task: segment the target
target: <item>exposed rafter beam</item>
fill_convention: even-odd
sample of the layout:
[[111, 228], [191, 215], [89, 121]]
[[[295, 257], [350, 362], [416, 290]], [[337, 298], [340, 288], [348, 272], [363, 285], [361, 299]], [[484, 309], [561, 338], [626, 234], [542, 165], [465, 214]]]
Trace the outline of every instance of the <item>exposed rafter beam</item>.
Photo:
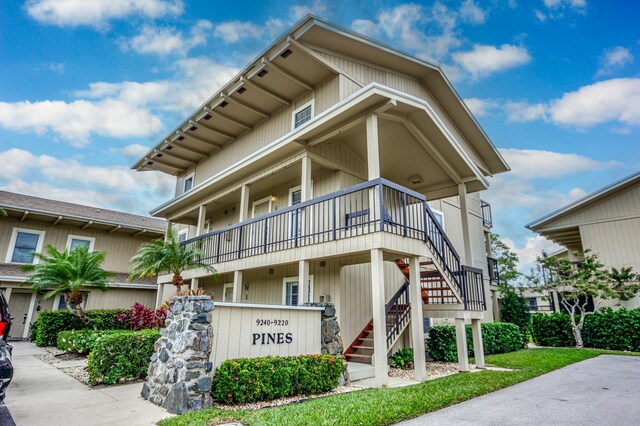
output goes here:
[[171, 145], [178, 148], [194, 154], [203, 157], [201, 158], [206, 158], [210, 156], [208, 154], [198, 150], [188, 147], [183, 144], [172, 142], [171, 141]]
[[141, 235], [147, 231], [146, 229], [143, 229], [133, 234], [134, 237], [140, 236]]
[[118, 225], [114, 227], [107, 232], [109, 234], [110, 234], [120, 229], [121, 229], [122, 226], [120, 225]]
[[158, 154], [162, 154], [176, 159], [182, 161], [186, 162], [192, 165], [196, 165], [196, 162], [185, 157], [176, 154], [170, 151], [171, 150], [154, 150], [154, 153]]
[[364, 116], [354, 120], [350, 119], [343, 121], [338, 127], [331, 131], [327, 133], [317, 137], [310, 139], [307, 144], [309, 146], [314, 146], [319, 144], [329, 139], [333, 138], [341, 133], [358, 125], [366, 121]]
[[309, 151], [308, 155], [312, 160], [313, 162], [318, 164], [324, 167], [335, 170], [339, 170], [364, 180], [366, 181], [367, 177], [366, 173], [362, 173], [358, 171], [348, 167], [346, 167], [338, 163], [323, 157]]
[[313, 90], [313, 86], [299, 77], [285, 70], [279, 66], [265, 58], [262, 58], [262, 62], [266, 67], [275, 71], [285, 77], [310, 91]]
[[247, 130], [252, 130], [253, 128], [252, 126], [246, 123], [214, 110], [207, 107], [203, 108], [208, 114], [217, 116], [218, 117], [229, 122], [239, 126]]
[[26, 209], [23, 213], [23, 214], [20, 219], [20, 222], [22, 222], [26, 219], [30, 212], [27, 210]]
[[93, 221], [91, 220], [87, 222], [80, 228], [83, 230], [87, 228], [93, 224]]
[[169, 163], [163, 159], [155, 156], [151, 156], [153, 157], [146, 157], [147, 161], [157, 163], [166, 167], [173, 169], [177, 171], [185, 171], [185, 169], [181, 167]]
[[60, 223], [60, 222], [63, 218], [63, 216], [58, 216], [54, 222], [53, 222], [52, 226], [55, 226]]
[[358, 79], [350, 73], [336, 65], [332, 63], [308, 47], [299, 42], [292, 37], [289, 37], [288, 40], [289, 44], [297, 49], [295, 49], [305, 54], [309, 57], [332, 71], [337, 74], [343, 74], [355, 83], [359, 85], [360, 87], [364, 87], [364, 83]]
[[222, 145], [215, 142], [210, 141], [201, 137], [194, 135], [191, 133], [187, 133], [179, 130], [175, 133], [181, 137], [186, 138], [200, 142], [214, 147], [220, 149], [222, 148]]
[[[238, 139], [233, 135], [224, 131], [216, 129], [211, 125], [206, 122], [206, 120], [198, 121], [189, 120], [189, 123], [194, 126], [201, 126], [206, 129], [212, 132], [229, 139], [234, 141]], [[190, 135], [194, 136], [192, 133]]]
[[254, 113], [264, 118], [270, 118], [271, 116], [270, 114], [263, 111], [246, 103], [235, 98], [229, 96], [225, 96], [224, 99], [228, 102], [233, 102], [240, 107], [241, 107]]
[[268, 89], [244, 77], [241, 77], [241, 82], [245, 85], [249, 87], [259, 91], [268, 96], [279, 102], [283, 103], [284, 105], [291, 106], [293, 101], [283, 98], [283, 97]]

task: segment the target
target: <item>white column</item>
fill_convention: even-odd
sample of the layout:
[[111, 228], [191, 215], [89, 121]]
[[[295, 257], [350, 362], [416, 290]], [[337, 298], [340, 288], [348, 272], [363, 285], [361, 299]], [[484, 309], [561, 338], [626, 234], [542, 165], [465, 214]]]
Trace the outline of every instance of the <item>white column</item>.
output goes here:
[[484, 353], [482, 336], [481, 329], [481, 321], [478, 319], [472, 319], [471, 321], [474, 352], [475, 363], [478, 368], [485, 369], [485, 364]]
[[23, 333], [23, 338], [26, 339], [28, 338], [30, 325], [35, 307], [36, 297], [36, 293], [32, 293], [32, 295], [29, 306], [27, 314], [27, 316]]
[[167, 226], [165, 234], [165, 240], [166, 242], [168, 238], [168, 234], [169, 230], [173, 231], [173, 222], [169, 221], [167, 222]]
[[6, 298], [7, 303], [9, 303], [11, 297], [12, 291], [12, 287], [7, 287], [4, 292], [5, 300]]
[[367, 156], [368, 170], [368, 180], [376, 179], [380, 177], [380, 160], [379, 149], [378, 126], [377, 114], [370, 114], [366, 119]]
[[301, 159], [301, 202], [308, 201], [312, 196], [311, 184], [312, 180], [312, 163], [310, 157], [306, 156]]
[[473, 262], [473, 258], [471, 246], [471, 239], [469, 221], [469, 213], [467, 196], [466, 185], [463, 183], [458, 185], [458, 191], [460, 202], [461, 215], [462, 221], [462, 229], [464, 248], [465, 263], [469, 266], [474, 266]]
[[465, 320], [461, 318], [456, 318], [455, 321], [456, 332], [457, 350], [459, 369], [460, 372], [466, 372], [470, 371], [469, 365], [467, 341], [465, 325]]
[[199, 208], [198, 213], [197, 233], [196, 237], [204, 234], [205, 225], [207, 208], [203, 205], [202, 204]]
[[239, 222], [242, 222], [248, 219], [248, 214], [249, 200], [250, 190], [248, 185], [243, 185], [241, 188], [240, 203]]
[[385, 387], [388, 383], [387, 348], [385, 307], [386, 301], [384, 287], [384, 272], [383, 253], [382, 249], [373, 249], [371, 252], [371, 274], [372, 294], [373, 316], [374, 352], [373, 361], [375, 369], [375, 382], [377, 387]]
[[415, 378], [420, 381], [426, 380], [427, 376], [425, 361], [425, 347], [422, 304], [419, 259], [418, 255], [410, 258], [409, 262], [410, 270], [410, 293], [411, 315], [411, 329], [414, 354], [414, 358]]
[[298, 305], [301, 306], [310, 301], [307, 297], [309, 284], [309, 260], [300, 260], [299, 263], [298, 289]]
[[491, 299], [493, 314], [493, 321], [495, 322], [499, 322], [500, 320], [500, 311], [498, 297], [498, 291], [494, 290], [491, 290]]
[[192, 278], [191, 280], [191, 284], [190, 289], [195, 291], [196, 290], [199, 288], [199, 278]]
[[239, 270], [235, 271], [234, 270], [233, 293], [233, 302], [236, 303], [242, 302], [243, 271]]
[[165, 285], [164, 283], [158, 283], [157, 289], [156, 304], [155, 302], [156, 308], [160, 306], [163, 302], [163, 296]]

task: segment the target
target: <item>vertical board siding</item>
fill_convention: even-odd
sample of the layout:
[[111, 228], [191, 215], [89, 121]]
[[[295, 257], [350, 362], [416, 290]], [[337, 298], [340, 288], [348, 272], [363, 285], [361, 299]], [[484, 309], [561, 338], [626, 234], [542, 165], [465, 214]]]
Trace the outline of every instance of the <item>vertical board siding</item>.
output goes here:
[[148, 307], [154, 307], [156, 298], [156, 289], [137, 289], [115, 288], [111, 288], [105, 292], [97, 290], [91, 290], [87, 299], [87, 309], [107, 309], [128, 308], [132, 307], [134, 303], [141, 303]]
[[[212, 316], [213, 333], [214, 335], [210, 360], [215, 368], [227, 359], [250, 358], [269, 356], [290, 356], [308, 354], [319, 354], [321, 350], [321, 310], [279, 309], [264, 307], [251, 307], [238, 304], [232, 307], [228, 306], [215, 306]], [[262, 344], [262, 339], [253, 344], [253, 333], [292, 333], [292, 343], [272, 344]], [[258, 325], [257, 320], [264, 320], [271, 321], [271, 325]], [[272, 320], [288, 321], [288, 325], [276, 325]]]
[[313, 146], [308, 148], [309, 152], [318, 155], [353, 171], [366, 175], [367, 171], [367, 165], [365, 161], [358, 156], [350, 149], [340, 142], [335, 141], [333, 142], [328, 142]]

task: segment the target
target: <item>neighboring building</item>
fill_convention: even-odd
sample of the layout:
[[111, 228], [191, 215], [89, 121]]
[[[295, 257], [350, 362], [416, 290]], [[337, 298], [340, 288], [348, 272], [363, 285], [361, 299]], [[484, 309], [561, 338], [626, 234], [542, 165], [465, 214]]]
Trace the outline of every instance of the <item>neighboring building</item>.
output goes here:
[[[578, 262], [582, 259], [575, 257], [574, 252], [583, 252], [588, 249], [595, 253], [606, 266], [615, 268], [632, 267], [635, 272], [640, 272], [640, 201], [640, 171], [590, 194], [526, 225], [527, 228], [567, 248], [566, 256], [571, 260]], [[627, 302], [620, 302], [624, 307], [640, 307], [640, 297]], [[618, 301], [603, 303], [606, 307]]]
[[[423, 327], [432, 318], [452, 318], [460, 328], [465, 319], [492, 321], [492, 284], [488, 270], [488, 234], [491, 226], [490, 207], [480, 200], [480, 192], [489, 188], [487, 177], [510, 170], [439, 68], [323, 20], [308, 16], [269, 47], [135, 164], [138, 171], [157, 170], [177, 176], [176, 196], [150, 213], [170, 221], [185, 244], [199, 245], [207, 252], [204, 259], [218, 269], [217, 281], [198, 269], [183, 273], [192, 286], [212, 291], [218, 301], [272, 305], [301, 305], [311, 302], [335, 302], [348, 360], [370, 362], [375, 352], [383, 361], [375, 364], [383, 369], [388, 352], [408, 344], [412, 333], [422, 342]], [[413, 315], [426, 320], [409, 327], [408, 277], [421, 277], [411, 302]], [[160, 278], [159, 302], [174, 291], [166, 275]], [[385, 375], [379, 369], [375, 376], [381, 385]], [[411, 271], [406, 261], [420, 269]]]
[[33, 253], [41, 253], [48, 244], [60, 250], [73, 248], [77, 245], [84, 244], [91, 250], [105, 251], [107, 255], [103, 268], [116, 274], [109, 278], [110, 283], [109, 290], [105, 292], [89, 289], [85, 294], [85, 309], [127, 308], [138, 302], [154, 306], [157, 287], [154, 279], [128, 281], [129, 261], [142, 243], [164, 236], [166, 225], [164, 220], [53, 200], [0, 191], [0, 207], [7, 211], [8, 217], [0, 217], [0, 288], [8, 301], [14, 321], [11, 330], [11, 337], [16, 339], [27, 338], [30, 325], [37, 319], [39, 312], [46, 310], [66, 309], [62, 296], [57, 299], [44, 299], [42, 294], [33, 293], [24, 283], [28, 274], [20, 269], [22, 265], [38, 262]]

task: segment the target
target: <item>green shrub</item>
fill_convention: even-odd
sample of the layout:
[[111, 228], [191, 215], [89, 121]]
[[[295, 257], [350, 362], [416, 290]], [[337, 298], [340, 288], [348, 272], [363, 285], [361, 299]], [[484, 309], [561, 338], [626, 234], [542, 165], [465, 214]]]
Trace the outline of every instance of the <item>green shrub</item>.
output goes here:
[[575, 340], [571, 331], [571, 321], [568, 314], [558, 312], [550, 315], [540, 314], [536, 314], [532, 315], [531, 329], [533, 341], [537, 344], [542, 346], [561, 347], [568, 347], [575, 346]]
[[582, 332], [585, 347], [616, 350], [631, 351], [640, 351], [640, 308], [630, 310], [623, 308], [614, 311], [610, 308], [607, 308], [586, 317]]
[[265, 401], [288, 396], [304, 394], [314, 394], [328, 391], [338, 386], [340, 377], [345, 368], [342, 359], [336, 355], [307, 355], [291, 357], [275, 357], [247, 358], [226, 360], [217, 368], [213, 380], [212, 396], [219, 401], [230, 403], [242, 403], [260, 401]]
[[[485, 355], [510, 352], [516, 351], [522, 348], [524, 338], [517, 325], [509, 323], [482, 323], [481, 326], [483, 345]], [[430, 355], [434, 360], [452, 362], [457, 360], [457, 351], [455, 327], [451, 325], [438, 325], [430, 328], [429, 333], [429, 338], [427, 342], [427, 349]], [[473, 343], [471, 325], [466, 325], [466, 336], [469, 356], [473, 356]]]
[[519, 328], [526, 341], [529, 334], [530, 318], [528, 301], [515, 289], [510, 286], [503, 285], [499, 287], [501, 295], [499, 300], [500, 318], [501, 322], [516, 324]]
[[394, 368], [404, 369], [409, 367], [409, 366], [414, 360], [414, 354], [413, 349], [409, 348], [404, 348], [406, 349], [401, 349], [397, 351], [389, 357], [389, 365]]
[[56, 346], [57, 348], [66, 352], [73, 352], [83, 354], [87, 354], [91, 352], [98, 341], [105, 336], [117, 333], [127, 333], [127, 330], [67, 330], [58, 333]]
[[35, 330], [35, 341], [37, 346], [54, 346], [57, 342], [57, 335], [60, 331], [90, 329], [104, 330], [123, 329], [125, 325], [117, 321], [116, 315], [120, 313], [126, 312], [126, 310], [87, 310], [86, 314], [90, 321], [89, 325], [83, 323], [77, 315], [65, 310], [47, 311], [40, 312], [38, 319], [33, 327]]
[[89, 380], [90, 384], [102, 383], [111, 384], [126, 380], [146, 377], [151, 357], [154, 351], [154, 343], [160, 338], [160, 332], [156, 330], [144, 330], [135, 332], [131, 331], [116, 333], [104, 336], [97, 341], [88, 358]]

